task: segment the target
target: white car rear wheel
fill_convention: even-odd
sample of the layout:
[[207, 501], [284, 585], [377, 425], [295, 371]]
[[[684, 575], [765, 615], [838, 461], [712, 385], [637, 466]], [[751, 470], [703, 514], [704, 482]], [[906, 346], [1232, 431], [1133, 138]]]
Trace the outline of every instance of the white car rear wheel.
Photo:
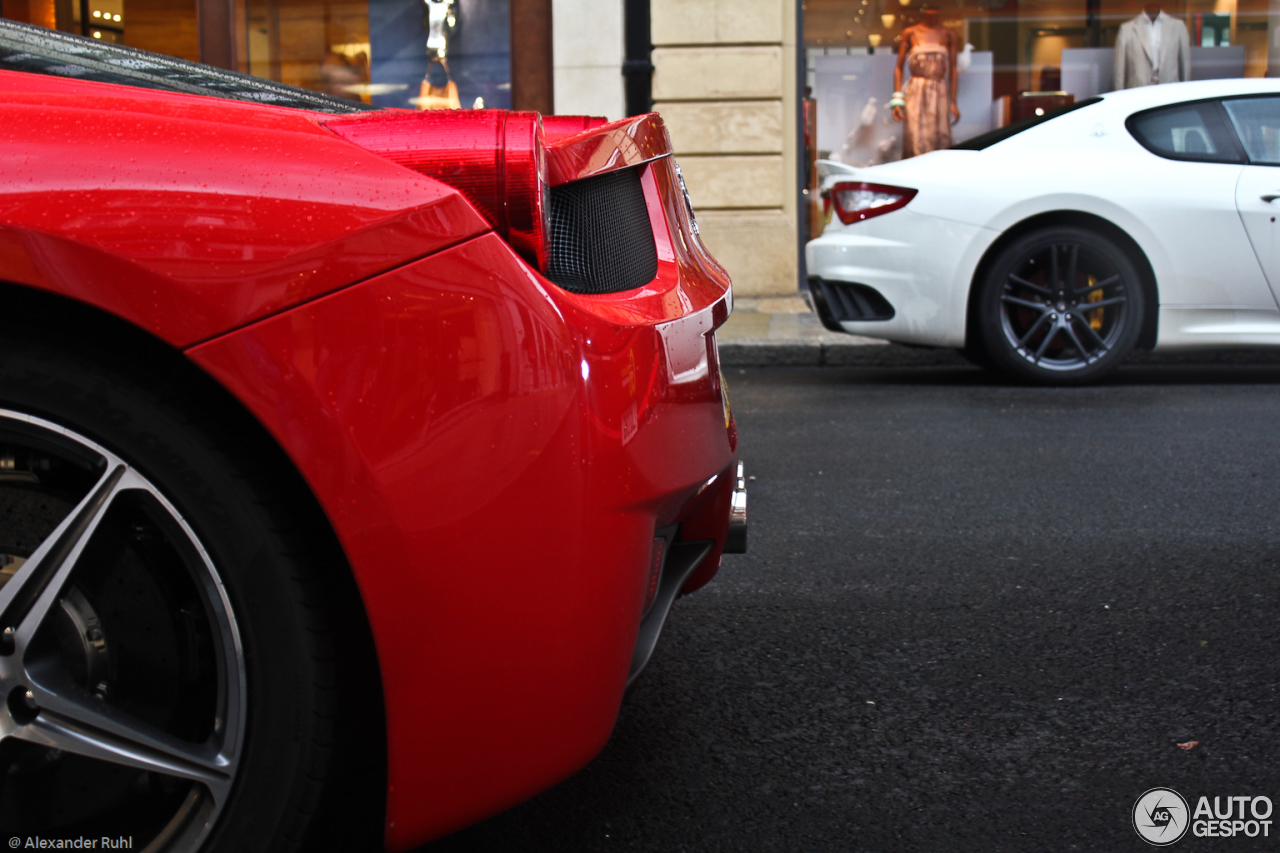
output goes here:
[[1075, 384], [1094, 380], [1114, 370], [1132, 350], [1140, 333], [1145, 299], [1138, 271], [1123, 250], [1105, 237], [1081, 228], [1059, 227], [1029, 233], [1006, 246], [990, 267], [979, 294], [978, 321], [982, 345], [992, 362], [1001, 370], [1017, 378], [1047, 384]]

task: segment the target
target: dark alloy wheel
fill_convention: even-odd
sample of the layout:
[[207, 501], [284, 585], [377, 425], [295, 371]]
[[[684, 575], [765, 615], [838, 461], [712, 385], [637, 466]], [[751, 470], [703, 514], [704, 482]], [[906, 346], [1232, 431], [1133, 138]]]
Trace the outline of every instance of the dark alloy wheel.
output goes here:
[[336, 699], [344, 683], [333, 641], [334, 605], [301, 532], [293, 529], [300, 511], [262, 470], [273, 470], [244, 434], [251, 424], [217, 419], [228, 404], [187, 382], [171, 382], [166, 391], [113, 364], [120, 359], [38, 342], [11, 341], [0, 355], [0, 837], [129, 838], [133, 849], [155, 851], [289, 851], [306, 848], [328, 801], [340, 710]]
[[1106, 238], [1081, 228], [1057, 228], [1036, 232], [1014, 241], [998, 255], [982, 285], [977, 317], [983, 348], [996, 367], [1018, 378], [1049, 384], [1072, 384], [1094, 380], [1116, 368], [1134, 347], [1140, 333], [1144, 307], [1143, 293], [1138, 273], [1126, 254]]
[[246, 693], [245, 663], [235, 619], [219, 575], [191, 528], [155, 485], [119, 457], [79, 434], [24, 413], [0, 409], [0, 620], [0, 689], [6, 700], [0, 715], [0, 754], [8, 769], [0, 790], [0, 826], [17, 836], [96, 830], [93, 837], [130, 837], [164, 850], [197, 850], [226, 805], [239, 767], [244, 732]]

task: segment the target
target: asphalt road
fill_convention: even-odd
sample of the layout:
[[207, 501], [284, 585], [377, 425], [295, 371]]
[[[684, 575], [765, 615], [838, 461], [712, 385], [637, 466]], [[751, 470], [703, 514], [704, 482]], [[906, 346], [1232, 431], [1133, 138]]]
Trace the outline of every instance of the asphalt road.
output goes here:
[[534, 850], [756, 851], [1147, 850], [1129, 824], [1133, 803], [1149, 787], [1170, 786], [1188, 798], [1266, 795], [1277, 804], [1269, 839], [1183, 838], [1174, 851], [1280, 850], [1280, 367], [1216, 368], [1127, 368], [1105, 386], [1077, 389], [1016, 388], [968, 368], [733, 370], [729, 379], [751, 486], [751, 554], [729, 559], [713, 584], [678, 603], [654, 659], [624, 706], [613, 739], [594, 763], [554, 789], [500, 816], [425, 848], [422, 852]]

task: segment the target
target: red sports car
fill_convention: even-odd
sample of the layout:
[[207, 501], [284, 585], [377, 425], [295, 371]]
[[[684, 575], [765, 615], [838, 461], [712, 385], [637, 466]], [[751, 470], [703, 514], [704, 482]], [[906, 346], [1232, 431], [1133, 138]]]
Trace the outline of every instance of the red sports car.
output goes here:
[[194, 64], [0, 21], [0, 769], [0, 838], [129, 840], [133, 849], [290, 851], [367, 830], [390, 850], [403, 850], [499, 811], [559, 781], [589, 761], [608, 739], [626, 687], [645, 665], [673, 600], [714, 576], [724, 552], [745, 548], [745, 505], [734, 425], [713, 335], [732, 309], [729, 278], [703, 247], [661, 120], [654, 114], [615, 122], [501, 111], [426, 113], [380, 110]]

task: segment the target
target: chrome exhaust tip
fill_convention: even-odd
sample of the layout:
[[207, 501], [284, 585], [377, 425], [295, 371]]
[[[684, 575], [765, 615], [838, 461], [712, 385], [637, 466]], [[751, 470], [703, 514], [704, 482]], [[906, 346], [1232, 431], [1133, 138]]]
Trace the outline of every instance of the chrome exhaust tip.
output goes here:
[[729, 526], [723, 552], [730, 554], [743, 554], [747, 552], [747, 533], [748, 529], [747, 510], [747, 494], [743, 463], [739, 460], [736, 471], [736, 484], [732, 494], [730, 510]]

